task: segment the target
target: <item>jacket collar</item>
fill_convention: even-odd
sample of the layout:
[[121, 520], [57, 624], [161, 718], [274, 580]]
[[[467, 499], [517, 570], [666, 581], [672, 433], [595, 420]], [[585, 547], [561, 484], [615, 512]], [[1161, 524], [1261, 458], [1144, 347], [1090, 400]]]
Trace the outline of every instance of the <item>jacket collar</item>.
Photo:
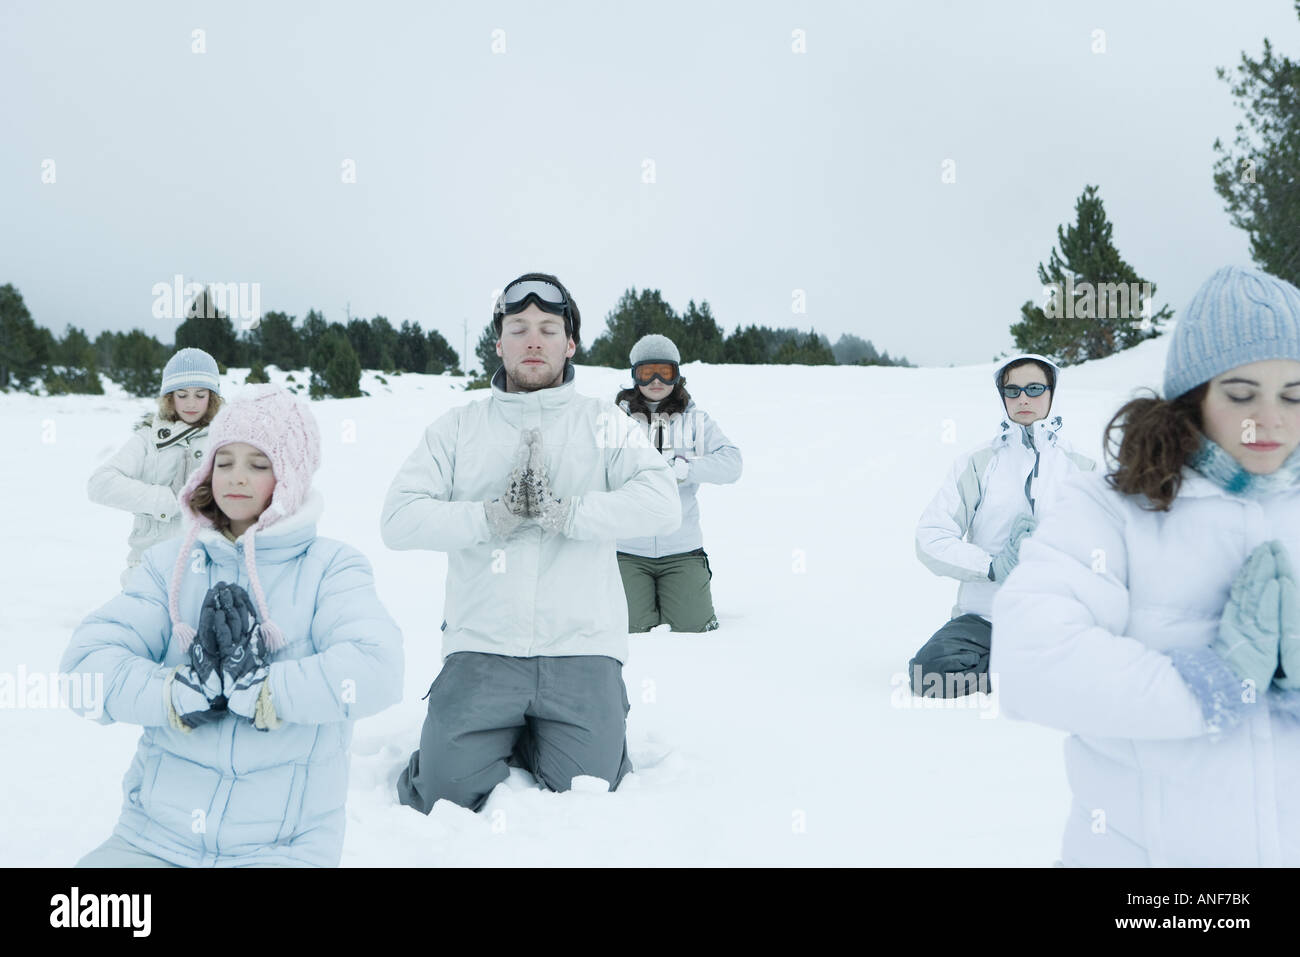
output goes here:
[[508, 421], [521, 424], [527, 414], [560, 409], [567, 405], [576, 394], [574, 366], [566, 361], [566, 371], [561, 385], [527, 392], [507, 392], [504, 364], [492, 377], [490, 400]]
[[[312, 488], [303, 504], [293, 514], [282, 519], [264, 530], [251, 532], [256, 538], [256, 550], [259, 561], [283, 561], [300, 554], [316, 536], [316, 524], [323, 511], [323, 497], [318, 489]], [[220, 552], [235, 554], [238, 550], [237, 545], [242, 545], [248, 533], [233, 542], [226, 538], [220, 530], [212, 527], [200, 528], [197, 538], [209, 553]]]
[[153, 422], [151, 436], [156, 448], [160, 449], [168, 447], [184, 439], [197, 437], [206, 433], [207, 425], [188, 426], [183, 420], [169, 421], [157, 417]]
[[1033, 451], [1039, 451], [1056, 444], [1064, 421], [1060, 415], [1050, 415], [1027, 425], [1021, 425], [1004, 416], [1000, 424], [1000, 430], [992, 442], [996, 445], [1011, 447], [1017, 441], [1023, 446]]

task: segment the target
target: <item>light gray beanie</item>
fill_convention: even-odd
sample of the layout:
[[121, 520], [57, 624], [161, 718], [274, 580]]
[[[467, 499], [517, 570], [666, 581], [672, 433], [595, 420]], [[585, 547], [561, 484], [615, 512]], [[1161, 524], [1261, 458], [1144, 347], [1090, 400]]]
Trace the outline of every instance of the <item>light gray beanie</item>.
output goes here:
[[644, 361], [670, 361], [680, 366], [680, 355], [678, 349], [668, 337], [658, 334], [648, 334], [637, 341], [631, 350], [630, 357], [632, 367]]
[[1286, 281], [1254, 269], [1230, 266], [1219, 269], [1201, 286], [1178, 319], [1167, 354], [1164, 378], [1164, 398], [1169, 401], [1237, 366], [1268, 359], [1300, 359], [1300, 289]]
[[217, 364], [214, 358], [200, 348], [180, 348], [167, 363], [164, 369], [159, 395], [163, 396], [173, 391], [184, 388], [193, 388], [206, 389], [220, 395], [220, 384]]

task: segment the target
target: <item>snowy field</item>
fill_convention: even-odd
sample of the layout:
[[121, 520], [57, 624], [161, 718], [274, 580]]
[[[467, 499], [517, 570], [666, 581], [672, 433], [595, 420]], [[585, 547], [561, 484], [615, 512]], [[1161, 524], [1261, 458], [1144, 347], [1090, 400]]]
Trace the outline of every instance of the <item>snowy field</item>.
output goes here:
[[[914, 556], [913, 526], [957, 454], [993, 437], [1000, 417], [990, 364], [946, 369], [686, 365], [690, 391], [744, 454], [744, 475], [735, 486], [703, 486], [699, 496], [720, 630], [704, 635], [656, 632], [634, 636], [625, 674], [630, 699], [629, 748], [636, 770], [615, 793], [544, 793], [517, 769], [478, 814], [441, 801], [427, 818], [396, 803], [393, 782], [419, 738], [426, 692], [438, 669], [446, 560], [439, 552], [390, 552], [379, 540], [379, 514], [387, 485], [427, 424], [447, 409], [488, 395], [459, 389], [463, 380], [430, 376], [362, 377], [370, 397], [312, 403], [323, 438], [323, 465], [315, 480], [326, 502], [318, 533], [348, 542], [370, 556], [381, 596], [405, 635], [405, 694], [400, 704], [355, 725], [343, 865], [1050, 865], [1057, 857], [1068, 801], [1059, 732], [1005, 718], [993, 694], [922, 708], [902, 684], [909, 656], [948, 618], [958, 583], [931, 575]], [[128, 438], [132, 424], [152, 403], [115, 393], [102, 397], [0, 396], [0, 495], [9, 505], [0, 557], [0, 677], [53, 673], [78, 621], [117, 592], [131, 517], [86, 500], [87, 475]], [[119, 814], [123, 778], [140, 732], [130, 725], [103, 726], [21, 696], [0, 713], [0, 865], [68, 865], [107, 838]], [[1102, 426], [1136, 387], [1159, 385], [1167, 336], [1114, 357], [1065, 370], [1053, 408], [1076, 450], [1099, 459]], [[627, 372], [579, 367], [578, 391], [612, 400]], [[230, 371], [227, 394], [237, 396], [244, 370]]]

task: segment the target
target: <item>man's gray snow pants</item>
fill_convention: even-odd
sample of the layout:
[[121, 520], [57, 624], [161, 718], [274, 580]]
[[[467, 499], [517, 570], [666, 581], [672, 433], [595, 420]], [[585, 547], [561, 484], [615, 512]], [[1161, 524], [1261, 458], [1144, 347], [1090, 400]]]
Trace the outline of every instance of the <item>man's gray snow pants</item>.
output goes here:
[[990, 691], [988, 669], [991, 644], [991, 621], [974, 614], [964, 614], [949, 621], [932, 636], [909, 663], [909, 678], [914, 694], [926, 697], [957, 697], [980, 691]]
[[613, 791], [632, 768], [626, 749], [626, 719], [629, 707], [620, 661], [607, 656], [515, 657], [473, 652], [457, 652], [448, 657], [428, 693], [428, 711], [418, 747], [397, 781], [398, 801], [427, 814], [439, 798], [479, 811], [496, 785], [508, 778], [510, 765], [526, 768], [550, 791], [567, 791], [574, 776], [587, 775], [605, 780]]

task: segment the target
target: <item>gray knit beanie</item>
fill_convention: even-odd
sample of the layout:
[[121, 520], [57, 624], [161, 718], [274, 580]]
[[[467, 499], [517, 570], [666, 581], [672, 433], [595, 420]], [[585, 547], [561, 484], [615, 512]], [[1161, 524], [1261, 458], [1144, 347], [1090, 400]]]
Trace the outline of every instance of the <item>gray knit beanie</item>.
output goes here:
[[637, 341], [631, 350], [630, 357], [632, 366], [648, 361], [670, 361], [680, 366], [680, 355], [678, 349], [668, 337], [658, 334], [648, 334]]
[[164, 368], [159, 395], [163, 396], [178, 389], [189, 388], [207, 389], [220, 395], [220, 383], [217, 363], [209, 354], [199, 348], [182, 348], [171, 357]]
[[1290, 283], [1258, 270], [1230, 266], [1219, 269], [1200, 287], [1178, 320], [1167, 353], [1164, 377], [1164, 399], [1171, 400], [1233, 368], [1253, 362], [1274, 359], [1300, 360], [1300, 290]]

